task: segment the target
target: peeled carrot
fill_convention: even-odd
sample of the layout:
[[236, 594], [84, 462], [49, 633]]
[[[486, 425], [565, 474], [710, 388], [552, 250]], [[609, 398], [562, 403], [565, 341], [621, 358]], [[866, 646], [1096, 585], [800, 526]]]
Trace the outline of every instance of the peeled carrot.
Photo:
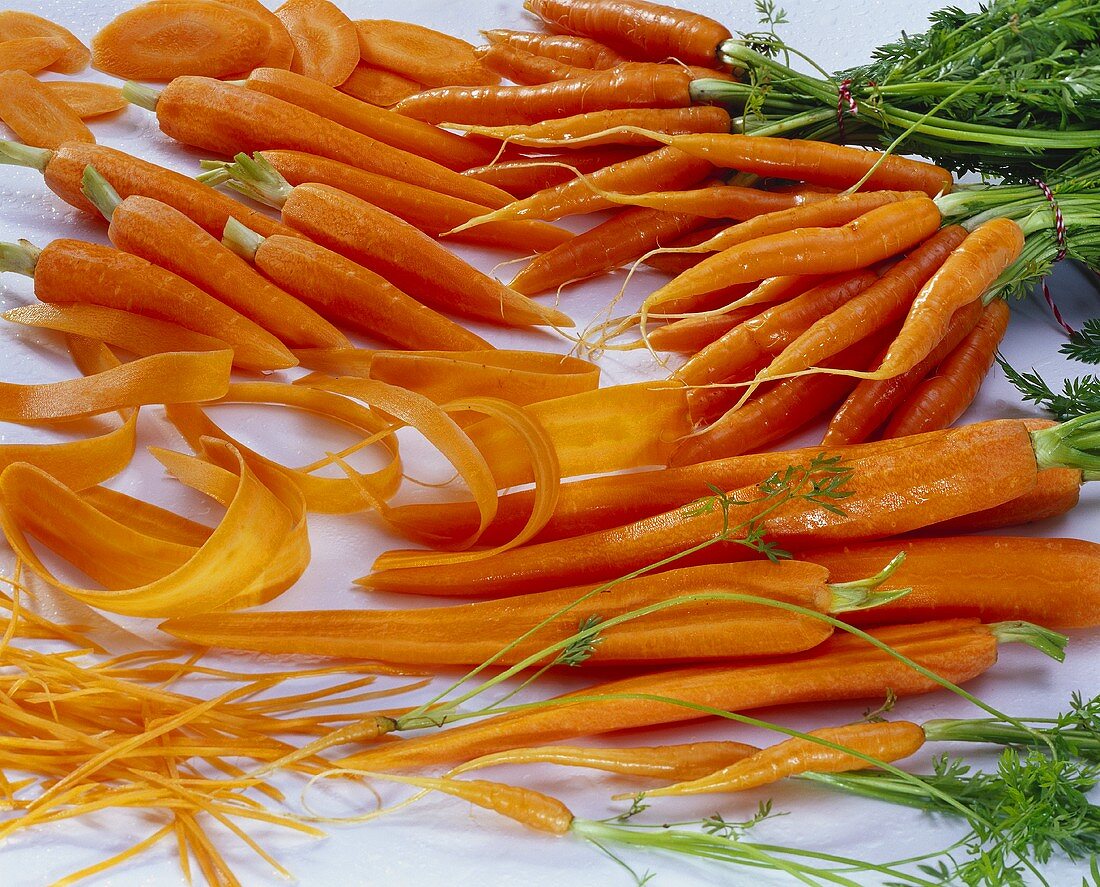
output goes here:
[[267, 59], [272, 43], [271, 31], [265, 22], [245, 8], [196, 0], [152, 0], [127, 10], [108, 23], [92, 40], [92, 63], [97, 69], [124, 79], [164, 81], [185, 75], [224, 77], [240, 74], [260, 65]]
[[691, 74], [673, 65], [639, 68], [621, 67], [605, 71], [592, 72], [587, 77], [530, 86], [456, 86], [431, 89], [402, 101], [394, 107], [398, 112], [432, 123], [456, 123], [488, 125], [530, 123], [584, 113], [617, 108], [682, 108], [691, 105], [688, 89]]
[[477, 58], [471, 45], [459, 39], [419, 25], [398, 21], [365, 19], [356, 21], [361, 58], [365, 64], [391, 71], [429, 87], [493, 85], [499, 83], [500, 77], [486, 68]]
[[33, 74], [58, 62], [66, 53], [66, 44], [54, 36], [37, 36], [11, 39], [0, 41], [0, 71], [20, 70]]
[[366, 65], [360, 62], [350, 76], [339, 86], [339, 90], [360, 100], [377, 106], [389, 108], [403, 99], [421, 92], [423, 85], [393, 72]]
[[80, 119], [88, 119], [118, 112], [127, 107], [128, 103], [123, 97], [120, 88], [109, 84], [61, 80], [44, 82], [44, 86], [69, 107]]
[[684, 63], [716, 67], [719, 44], [731, 38], [729, 30], [718, 22], [698, 14], [642, 0], [525, 0], [524, 7], [560, 32], [585, 36], [598, 40], [632, 57], [660, 62], [669, 59], [676, 59]]
[[294, 43], [295, 53], [291, 68], [294, 72], [333, 86], [339, 85], [349, 77], [360, 60], [359, 42], [355, 24], [336, 6], [328, 0], [286, 0], [275, 12]]
[[998, 299], [985, 308], [977, 325], [966, 337], [938, 366], [933, 376], [925, 380], [892, 416], [883, 433], [884, 437], [897, 437], [947, 427], [959, 419], [973, 401], [993, 363], [997, 349], [1006, 332], [1009, 319], [1009, 308], [1004, 300]]
[[54, 150], [67, 141], [95, 142], [94, 136], [76, 113], [59, 97], [33, 76], [22, 70], [0, 71], [0, 91], [5, 97], [0, 109], [0, 117], [25, 144]]
[[537, 192], [573, 181], [576, 177], [576, 172], [589, 173], [641, 156], [646, 151], [635, 147], [612, 145], [551, 155], [541, 155], [499, 161], [486, 166], [468, 169], [465, 173], [469, 177], [496, 187], [519, 199], [529, 197]]
[[357, 100], [316, 80], [287, 71], [266, 68], [253, 71], [245, 82], [246, 88], [267, 94], [295, 105], [369, 137], [458, 171], [489, 163], [493, 158], [493, 152], [455, 134]]
[[227, 156], [259, 150], [279, 148], [312, 153], [489, 206], [502, 206], [510, 197], [498, 189], [470, 179], [433, 162], [388, 145], [271, 96], [228, 83], [200, 77], [178, 77], [158, 95], [129, 85], [127, 97], [155, 110], [162, 131], [179, 142]]
[[[890, 690], [902, 697], [936, 690], [940, 685], [858, 638], [834, 637], [808, 654], [751, 665], [696, 667], [662, 671], [605, 682], [555, 699], [557, 705], [503, 715], [359, 753], [338, 762], [342, 766], [376, 770], [396, 770], [468, 760], [490, 753], [589, 735], [696, 720], [704, 716], [695, 709], [637, 696], [662, 697], [734, 712], [787, 704], [881, 698]], [[945, 679], [958, 685], [982, 673], [996, 663], [999, 628], [967, 620], [959, 620], [882, 628], [873, 633], [877, 639]]]
[[[680, 213], [668, 213], [640, 208], [628, 208], [606, 221], [532, 260], [509, 284], [512, 289], [528, 295], [551, 291], [568, 282], [586, 279], [619, 268], [665, 240], [681, 236], [704, 223], [699, 217]], [[478, 231], [479, 226], [466, 231]]]
[[877, 432], [893, 413], [949, 353], [965, 339], [978, 323], [982, 310], [978, 301], [957, 310], [944, 338], [923, 361], [910, 370], [891, 379], [860, 381], [833, 417], [823, 439], [823, 445], [832, 446], [863, 442]]
[[65, 74], [74, 74], [86, 69], [92, 55], [88, 48], [67, 29], [51, 21], [28, 12], [12, 10], [0, 11], [0, 42], [33, 37], [57, 38], [65, 47], [61, 55], [47, 66], [51, 70]]
[[489, 44], [511, 47], [577, 67], [593, 69], [609, 69], [627, 61], [625, 57], [606, 46], [592, 39], [573, 35], [551, 34], [500, 29], [481, 31]]

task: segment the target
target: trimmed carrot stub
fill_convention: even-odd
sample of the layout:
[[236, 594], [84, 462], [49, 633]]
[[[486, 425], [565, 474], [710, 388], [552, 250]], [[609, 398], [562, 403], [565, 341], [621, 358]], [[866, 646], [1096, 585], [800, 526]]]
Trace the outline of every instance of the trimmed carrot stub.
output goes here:
[[342, 256], [303, 238], [277, 235], [264, 238], [231, 219], [226, 228], [225, 245], [252, 263], [273, 283], [304, 302], [324, 317], [402, 348], [452, 350], [492, 348], [487, 342], [415, 300], [373, 272]]
[[37, 36], [0, 41], [0, 71], [20, 70], [33, 74], [56, 63], [64, 54], [66, 50], [64, 42], [55, 37]]
[[670, 58], [684, 63], [717, 67], [718, 46], [731, 37], [730, 31], [723, 25], [702, 15], [642, 0], [525, 0], [523, 7], [540, 18], [557, 31], [585, 36], [598, 40], [631, 57], [660, 62]]
[[960, 418], [973, 401], [993, 363], [997, 349], [1006, 332], [1010, 313], [1007, 303], [998, 299], [985, 308], [978, 323], [954, 350], [938, 366], [933, 376], [925, 380], [892, 416], [883, 433], [883, 437], [898, 437], [947, 427]]
[[500, 82], [500, 77], [482, 64], [476, 56], [472, 45], [456, 38], [422, 26], [406, 22], [364, 19], [356, 21], [360, 57], [365, 64], [394, 72], [429, 87], [493, 85]]
[[552, 188], [575, 180], [577, 173], [593, 173], [616, 164], [639, 157], [648, 152], [636, 147], [613, 145], [549, 155], [540, 155], [496, 162], [490, 165], [466, 170], [465, 175], [501, 189], [518, 199], [526, 198], [546, 189]]
[[92, 55], [88, 48], [67, 29], [51, 21], [28, 12], [12, 10], [2, 10], [0, 14], [0, 43], [23, 38], [54, 38], [62, 43], [64, 48], [60, 56], [48, 65], [49, 69], [64, 74], [74, 74], [86, 69]]
[[273, 96], [392, 146], [426, 158], [449, 168], [459, 171], [489, 163], [493, 158], [493, 152], [457, 135], [358, 100], [316, 80], [287, 71], [265, 68], [253, 71], [245, 82], [247, 88]]
[[129, 103], [123, 98], [121, 88], [109, 84], [72, 81], [49, 81], [42, 84], [68, 106], [81, 119], [95, 118], [120, 111], [127, 107]]
[[823, 438], [823, 445], [833, 446], [863, 442], [875, 434], [912, 392], [935, 368], [976, 326], [982, 314], [981, 304], [975, 301], [957, 311], [943, 340], [923, 361], [910, 370], [891, 379], [860, 381], [832, 418]]
[[341, 10], [328, 0], [286, 0], [274, 13], [291, 37], [295, 50], [291, 71], [333, 86], [339, 85], [349, 77], [359, 61], [359, 43], [355, 25]]
[[0, 91], [5, 96], [0, 111], [0, 119], [11, 128], [22, 141], [31, 146], [55, 150], [63, 143], [71, 141], [95, 142], [94, 136], [76, 113], [59, 97], [34, 77], [22, 70], [0, 71]]
[[123, 198], [135, 195], [156, 199], [182, 212], [208, 232], [219, 237], [228, 219], [234, 217], [263, 235], [279, 233], [290, 236], [299, 236], [291, 229], [227, 196], [200, 184], [190, 177], [105, 146], [78, 142], [66, 142], [54, 151], [31, 148], [17, 143], [0, 141], [0, 162], [37, 169], [44, 176], [46, 184], [57, 196], [73, 207], [100, 217], [99, 210], [82, 194], [83, 176], [87, 166], [93, 166]]
[[109, 222], [108, 236], [117, 248], [153, 263], [179, 276], [251, 320], [290, 347], [349, 347], [347, 338], [308, 306], [265, 279], [234, 253], [179, 211], [154, 199], [134, 195], [123, 200], [93, 168], [89, 167], [85, 174], [85, 194], [95, 202]]
[[[340, 766], [373, 770], [396, 770], [466, 761], [486, 754], [615, 731], [691, 721], [705, 716], [697, 710], [675, 704], [676, 700], [734, 712], [787, 704], [881, 698], [890, 690], [902, 697], [936, 690], [940, 685], [861, 639], [838, 635], [807, 654], [751, 665], [698, 667], [668, 670], [606, 682], [554, 699], [556, 704], [533, 710], [506, 714], [353, 755], [340, 761]], [[872, 636], [941, 677], [958, 685], [986, 671], [996, 662], [998, 639], [1013, 640], [1012, 633], [966, 619], [878, 629]]]
[[92, 64], [97, 69], [124, 79], [165, 81], [184, 75], [223, 77], [244, 73], [261, 64], [267, 59], [272, 43], [271, 31], [265, 22], [245, 8], [202, 0], [154, 0], [129, 9], [111, 21], [92, 40]]
[[490, 45], [508, 46], [577, 67], [593, 69], [609, 69], [627, 61], [625, 57], [598, 41], [576, 35], [552, 34], [502, 29], [493, 29], [480, 32]]
[[[725, 768], [699, 778], [647, 791], [646, 797], [677, 796], [744, 791], [771, 784], [785, 778], [807, 772], [837, 773], [870, 768], [875, 765], [850, 751], [887, 763], [911, 756], [923, 746], [926, 738], [921, 725], [905, 721], [885, 721], [853, 724], [809, 731], [808, 736], [851, 750], [843, 751], [808, 738], [794, 737], [762, 750]], [[615, 800], [630, 796], [618, 795]]]
[[404, 100], [394, 107], [400, 113], [435, 124], [450, 123], [493, 125], [527, 124], [584, 113], [619, 108], [683, 108], [692, 105], [688, 91], [692, 75], [675, 65], [655, 65], [642, 68], [621, 67], [570, 80], [527, 86], [457, 86], [432, 89]]
[[338, 87], [340, 91], [369, 104], [388, 108], [406, 98], [422, 91], [423, 85], [393, 72], [366, 65], [360, 62], [350, 76]]
[[828, 568], [832, 579], [843, 581], [858, 578], [885, 558], [904, 550], [907, 558], [890, 579], [890, 583], [913, 588], [908, 596], [884, 604], [882, 609], [847, 613], [843, 620], [862, 625], [938, 618], [973, 617], [991, 621], [1021, 619], [1060, 629], [1092, 627], [1100, 623], [1100, 544], [1074, 539], [985, 536], [958, 536], [859, 543], [842, 548], [816, 549], [801, 555]]
[[125, 89], [128, 99], [156, 112], [161, 131], [182, 143], [227, 156], [274, 148], [305, 151], [371, 171], [493, 207], [505, 205], [511, 199], [505, 192], [466, 177], [429, 160], [391, 146], [277, 98], [236, 85], [202, 77], [178, 77], [159, 94], [129, 83]]

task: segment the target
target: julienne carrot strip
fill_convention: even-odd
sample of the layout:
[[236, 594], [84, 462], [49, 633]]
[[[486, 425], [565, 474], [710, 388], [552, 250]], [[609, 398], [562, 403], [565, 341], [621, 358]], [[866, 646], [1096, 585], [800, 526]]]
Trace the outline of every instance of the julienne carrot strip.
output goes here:
[[287, 0], [274, 12], [291, 37], [295, 50], [291, 71], [332, 86], [339, 85], [348, 78], [360, 60], [358, 33], [354, 24], [340, 9], [328, 0]]
[[337, 89], [363, 102], [382, 107], [389, 108], [403, 99], [421, 92], [423, 85], [393, 72], [366, 65], [360, 62], [352, 73]]
[[622, 108], [650, 107], [682, 108], [692, 105], [688, 90], [692, 74], [674, 65], [655, 65], [642, 68], [623, 66], [605, 71], [590, 72], [586, 77], [529, 86], [454, 86], [431, 89], [402, 101], [394, 107], [397, 112], [431, 123], [440, 124], [448, 122], [487, 125], [530, 123], [594, 111]]
[[0, 163], [17, 165], [35, 169], [43, 175], [47, 186], [67, 204], [99, 218], [102, 214], [82, 193], [82, 181], [85, 169], [92, 165], [123, 198], [135, 195], [156, 199], [182, 212], [209, 233], [219, 237], [228, 219], [234, 217], [265, 236], [277, 233], [288, 236], [300, 236], [290, 228], [184, 175], [105, 146], [75, 142], [64, 143], [55, 151], [37, 149], [11, 142], [0, 141]]
[[891, 379], [860, 381], [831, 419], [822, 442], [828, 446], [860, 443], [867, 440], [878, 431], [894, 412], [949, 353], [965, 339], [978, 323], [982, 313], [981, 303], [973, 302], [955, 312], [944, 338], [923, 361], [910, 370]]
[[36, 36], [0, 41], [0, 71], [19, 70], [33, 74], [58, 62], [66, 52], [66, 45], [56, 37]]
[[972, 403], [994, 361], [997, 349], [1006, 332], [1010, 313], [1008, 305], [1002, 300], [996, 300], [984, 309], [976, 326], [957, 347], [939, 364], [934, 375], [923, 382], [892, 416], [883, 433], [884, 437], [896, 437], [946, 427], [954, 423]]
[[[258, 152], [256, 162], [267, 162], [291, 186], [313, 183], [332, 186], [401, 218], [427, 234], [438, 237], [457, 225], [483, 212], [483, 206], [404, 182], [361, 170], [336, 161], [300, 152], [275, 150]], [[514, 250], [523, 254], [550, 250], [570, 240], [572, 236], [569, 232], [542, 222], [525, 221], [491, 224], [469, 229], [451, 238], [456, 241]], [[205, 162], [213, 171], [198, 177], [204, 183], [215, 184], [236, 168], [235, 164]], [[282, 199], [272, 189], [269, 198]], [[232, 188], [237, 183], [231, 178], [227, 180]]]
[[90, 61], [91, 54], [88, 48], [67, 29], [51, 21], [28, 12], [12, 10], [0, 11], [0, 42], [31, 37], [41, 37], [54, 38], [63, 44], [64, 50], [57, 60], [49, 64], [49, 69], [64, 74], [75, 74], [85, 69]]
[[36, 147], [56, 150], [61, 144], [71, 141], [95, 142], [94, 136], [76, 113], [60, 98], [33, 76], [21, 70], [0, 71], [0, 90], [5, 98], [0, 110], [0, 118], [24, 143]]
[[129, 100], [155, 112], [162, 131], [168, 136], [188, 145], [231, 157], [240, 152], [280, 148], [311, 153], [489, 206], [503, 206], [510, 197], [500, 190], [468, 178], [431, 161], [393, 147], [269, 95], [224, 82], [202, 77], [178, 77], [159, 94], [130, 83], [123, 89]]
[[689, 64], [717, 67], [718, 46], [731, 37], [729, 30], [719, 23], [702, 15], [642, 0], [525, 0], [524, 7], [557, 31], [596, 39], [632, 57], [660, 62], [670, 58]]
[[251, 72], [244, 84], [246, 88], [267, 94], [319, 115], [345, 127], [394, 147], [420, 156], [457, 171], [490, 163], [494, 154], [469, 140], [443, 130], [357, 100], [319, 81], [287, 71], [261, 67]]
[[394, 72], [429, 87], [494, 85], [500, 82], [499, 76], [486, 68], [476, 57], [473, 46], [455, 37], [412, 23], [388, 20], [361, 19], [356, 22], [361, 58], [364, 63]]
[[552, 34], [502, 29], [493, 29], [480, 32], [490, 45], [508, 46], [578, 67], [593, 69], [603, 69], [612, 68], [628, 60], [607, 46], [589, 38], [572, 35]]
[[590, 173], [642, 156], [646, 151], [638, 147], [611, 145], [551, 155], [542, 155], [499, 161], [486, 166], [468, 169], [464, 174], [477, 180], [496, 187], [519, 199], [529, 197], [541, 191], [573, 181], [577, 172]]
[[304, 302], [324, 317], [402, 348], [452, 350], [491, 348], [483, 339], [417, 301], [372, 271], [320, 245], [299, 237], [272, 236], [266, 238], [232, 220], [227, 224], [224, 240], [225, 245], [258, 268], [272, 283]]
[[82, 120], [98, 117], [119, 112], [128, 106], [128, 102], [122, 97], [121, 88], [109, 84], [88, 82], [68, 81], [45, 81], [44, 86], [71, 109]]

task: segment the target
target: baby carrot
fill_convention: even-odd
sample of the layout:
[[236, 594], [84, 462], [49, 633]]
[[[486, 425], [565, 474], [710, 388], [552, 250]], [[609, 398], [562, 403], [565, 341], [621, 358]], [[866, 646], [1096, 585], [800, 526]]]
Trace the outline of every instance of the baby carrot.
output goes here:
[[457, 38], [423, 26], [401, 21], [364, 19], [356, 21], [361, 59], [365, 64], [391, 71], [429, 87], [494, 85], [500, 82], [500, 77], [485, 66], [476, 58], [473, 45]]
[[44, 82], [44, 86], [71, 109], [82, 120], [115, 113], [127, 107], [128, 103], [122, 96], [121, 88], [109, 84], [60, 80]]
[[0, 71], [19, 70], [33, 74], [56, 63], [66, 52], [66, 45], [54, 36], [35, 36], [0, 41]]
[[62, 45], [63, 49], [59, 57], [48, 65], [48, 69], [65, 74], [75, 74], [85, 69], [90, 61], [91, 54], [88, 48], [67, 29], [49, 20], [28, 12], [13, 10], [2, 10], [0, 14], [0, 43], [23, 38], [51, 38]]
[[393, 147], [275, 97], [229, 83], [201, 77], [178, 77], [159, 94], [130, 83], [124, 89], [129, 100], [155, 112], [163, 133], [185, 144], [228, 156], [243, 152], [279, 148], [313, 153], [354, 166], [490, 206], [503, 206], [511, 198], [500, 190], [468, 178], [431, 161]]
[[712, 184], [695, 189], [683, 191], [660, 191], [633, 195], [603, 192], [601, 196], [616, 203], [633, 206], [640, 206], [672, 212], [689, 212], [712, 219], [729, 219], [744, 220], [797, 207], [809, 203], [830, 199], [832, 195], [810, 192], [789, 191], [778, 192], [725, 184]]
[[[693, 355], [718, 340], [731, 330], [758, 314], [758, 306], [747, 306], [727, 313], [705, 314], [699, 317], [687, 317], [668, 323], [649, 332], [646, 340], [649, 347], [657, 351], [678, 352]], [[689, 403], [692, 396], [689, 392]]]
[[364, 102], [381, 107], [389, 108], [403, 99], [421, 92], [423, 85], [393, 72], [360, 63], [348, 78], [337, 88], [342, 92]]
[[459, 171], [489, 163], [493, 158], [493, 152], [457, 135], [358, 100], [321, 82], [292, 72], [269, 68], [261, 68], [251, 72], [244, 84], [246, 88], [272, 96], [391, 146], [425, 158], [448, 168]]
[[625, 53], [630, 57], [660, 62], [670, 58], [688, 64], [716, 67], [718, 46], [731, 37], [729, 30], [719, 23], [702, 15], [643, 0], [524, 0], [524, 7], [550, 25], [555, 31], [593, 38]]
[[972, 403], [993, 363], [997, 349], [1006, 332], [1010, 313], [1007, 303], [999, 298], [985, 308], [977, 324], [937, 367], [934, 375], [925, 380], [895, 412], [883, 432], [883, 437], [898, 437], [946, 427], [954, 423]]
[[606, 46], [592, 39], [573, 35], [494, 29], [480, 32], [490, 44], [496, 46], [508, 46], [577, 67], [593, 69], [603, 69], [612, 68], [626, 61], [625, 57]]
[[491, 44], [473, 49], [475, 56], [484, 66], [515, 84], [528, 85], [535, 85], [586, 76], [592, 73], [592, 69], [576, 66], [504, 44]]
[[644, 149], [621, 145], [612, 145], [548, 155], [525, 156], [499, 161], [486, 166], [467, 169], [464, 174], [479, 181], [492, 185], [519, 199], [526, 198], [543, 190], [574, 181], [578, 172], [591, 173], [640, 156], [647, 153]]
[[0, 109], [0, 118], [24, 143], [36, 147], [55, 150], [62, 144], [70, 141], [95, 142], [95, 138], [74, 110], [44, 84], [23, 70], [0, 71], [0, 91], [5, 97]]
[[360, 49], [356, 26], [340, 9], [328, 0], [286, 0], [274, 12], [291, 38], [295, 49], [291, 71], [332, 86], [339, 85], [348, 78], [360, 60]]

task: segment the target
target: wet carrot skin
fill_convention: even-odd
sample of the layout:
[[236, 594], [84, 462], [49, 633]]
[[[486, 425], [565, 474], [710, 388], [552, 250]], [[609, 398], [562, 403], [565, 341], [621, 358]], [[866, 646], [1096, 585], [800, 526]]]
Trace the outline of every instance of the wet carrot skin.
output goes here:
[[649, 153], [646, 148], [620, 145], [611, 145], [587, 149], [568, 151], [558, 154], [539, 154], [502, 160], [492, 165], [468, 169], [463, 174], [501, 189], [517, 199], [527, 198], [543, 190], [565, 184], [575, 179], [577, 172], [589, 174]]
[[595, 69], [608, 69], [627, 61], [626, 58], [598, 41], [574, 35], [550, 34], [502, 29], [493, 29], [480, 32], [491, 45], [505, 45], [524, 50], [574, 66]]

